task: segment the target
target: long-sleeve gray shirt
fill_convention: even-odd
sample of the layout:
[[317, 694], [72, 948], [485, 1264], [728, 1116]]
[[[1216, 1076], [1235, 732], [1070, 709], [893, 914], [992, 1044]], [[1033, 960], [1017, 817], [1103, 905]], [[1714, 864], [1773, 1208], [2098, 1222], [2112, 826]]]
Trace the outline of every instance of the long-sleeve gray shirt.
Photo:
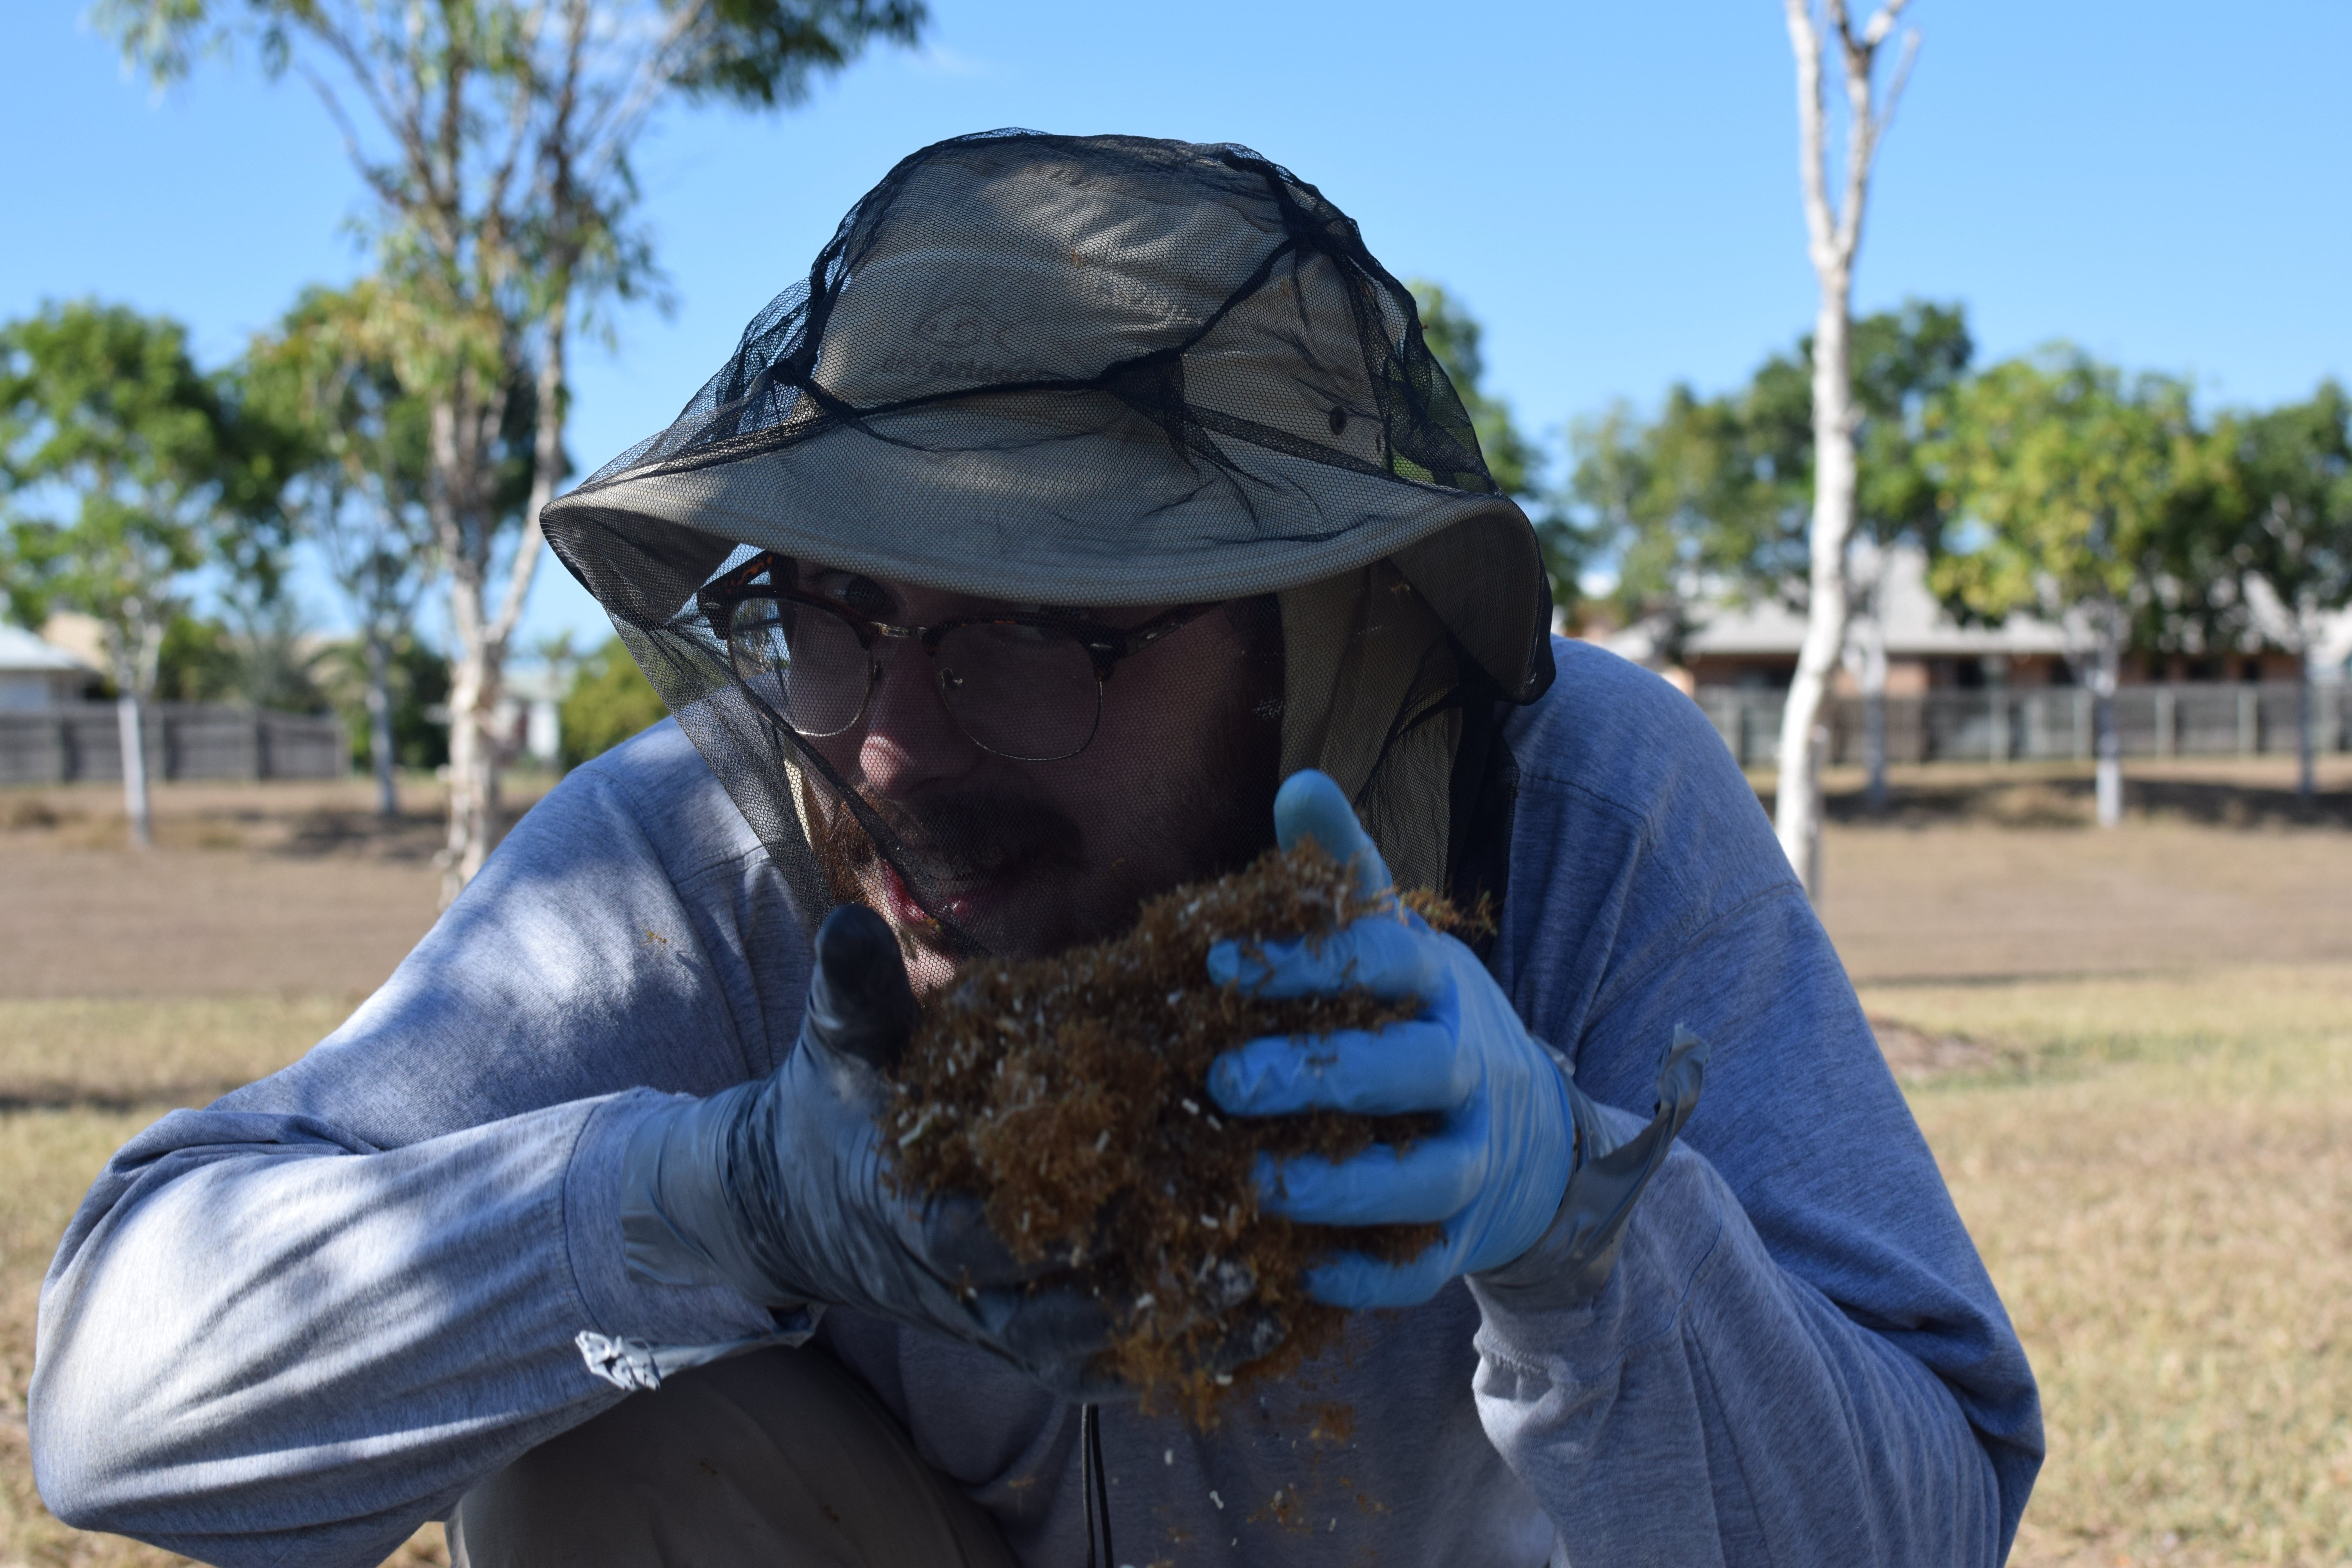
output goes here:
[[[1345, 1345], [1203, 1433], [1122, 1406], [1105, 1412], [1103, 1440], [1122, 1556], [1184, 1563], [1979, 1564], [2005, 1553], [2042, 1456], [2039, 1405], [2028, 1364], [1836, 961], [1745, 783], [1694, 707], [1654, 677], [1580, 644], [1557, 644], [1558, 683], [1507, 727], [1519, 780], [1495, 974], [1532, 1032], [1566, 1054], [1588, 1093], [1641, 1118], [1677, 1023], [1714, 1045], [1702, 1104], [1641, 1205], [1609, 1285], [1582, 1305], [1456, 1281], [1423, 1308], [1357, 1318]], [[614, 1405], [648, 1347], [709, 1346], [773, 1335], [772, 1320], [729, 1290], [644, 1285], [623, 1268], [618, 1173], [627, 1132], [662, 1094], [707, 1094], [772, 1069], [794, 1038], [807, 978], [808, 940], [780, 873], [677, 727], [667, 723], [573, 773], [530, 813], [389, 983], [301, 1061], [207, 1108], [166, 1115], [115, 1157], [71, 1224], [43, 1290], [30, 1420], [40, 1493], [58, 1517], [226, 1564], [369, 1564], [517, 1453]], [[981, 1352], [837, 1310], [818, 1333], [906, 1421], [921, 1453], [994, 1513], [1024, 1563], [1074, 1563], [1083, 1557], [1076, 1412]]]

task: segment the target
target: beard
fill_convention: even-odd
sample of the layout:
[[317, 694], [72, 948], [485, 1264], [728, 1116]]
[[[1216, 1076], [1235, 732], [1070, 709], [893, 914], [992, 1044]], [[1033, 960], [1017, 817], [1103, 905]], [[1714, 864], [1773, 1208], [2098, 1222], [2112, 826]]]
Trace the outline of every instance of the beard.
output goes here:
[[865, 903], [885, 913], [898, 934], [919, 991], [940, 983], [953, 965], [978, 956], [1039, 957], [1117, 934], [1131, 924], [1142, 901], [1173, 887], [1239, 869], [1273, 843], [1272, 803], [1279, 780], [1282, 689], [1278, 614], [1270, 598], [1232, 606], [1251, 649], [1205, 742], [1155, 777], [1147, 790], [1118, 801], [1115, 819], [1083, 823], [1047, 795], [1004, 783], [912, 802], [885, 798], [852, 785], [854, 807], [814, 774], [803, 775], [811, 847], [833, 900]]

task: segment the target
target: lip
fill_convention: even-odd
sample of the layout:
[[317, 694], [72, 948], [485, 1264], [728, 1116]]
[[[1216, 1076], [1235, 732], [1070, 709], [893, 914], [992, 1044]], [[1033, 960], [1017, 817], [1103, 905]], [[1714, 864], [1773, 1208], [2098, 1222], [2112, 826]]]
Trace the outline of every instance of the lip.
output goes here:
[[[939, 913], [963, 926], [999, 902], [1025, 863], [1016, 859], [999, 867], [985, 878], [950, 886], [944, 889]], [[887, 856], [878, 857], [891, 920], [902, 925], [923, 927], [933, 923], [932, 917], [914, 897]]]
[[889, 918], [899, 925], [923, 926], [930, 923], [930, 917], [913, 898], [897, 869], [886, 856], [879, 858]]

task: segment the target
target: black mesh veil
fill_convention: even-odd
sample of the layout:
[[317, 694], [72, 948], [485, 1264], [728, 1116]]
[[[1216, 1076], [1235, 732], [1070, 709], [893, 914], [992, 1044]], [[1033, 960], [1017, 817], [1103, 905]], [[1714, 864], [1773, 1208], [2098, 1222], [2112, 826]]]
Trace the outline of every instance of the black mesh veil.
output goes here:
[[[752, 319], [731, 357], [668, 427], [609, 463], [544, 513], [555, 552], [604, 606], [647, 675], [790, 877], [805, 912], [845, 896], [809, 842], [840, 812], [853, 818], [953, 945], [984, 946], [953, 917], [953, 888], [974, 866], [870, 805], [839, 748], [814, 744], [777, 715], [710, 623], [706, 588], [722, 575], [782, 584], [815, 567], [1018, 606], [1078, 606], [1096, 624], [1134, 625], [1130, 606], [1221, 605], [1106, 679], [1108, 693], [1147, 658], [1218, 658], [1266, 688], [1254, 712], [1286, 725], [1283, 640], [1301, 636], [1300, 589], [1349, 577], [1390, 586], [1317, 622], [1336, 637], [1381, 632], [1381, 605], [1410, 597], [1427, 627], [1372, 763], [1404, 729], [1460, 705], [1462, 691], [1528, 701], [1549, 682], [1549, 598], [1530, 525], [1489, 477], [1461, 402], [1424, 343], [1410, 294], [1368, 252], [1352, 220], [1282, 167], [1240, 147], [1000, 131], [938, 143], [905, 159], [847, 215], [806, 276]], [[1139, 809], [1181, 810], [1175, 795]]]

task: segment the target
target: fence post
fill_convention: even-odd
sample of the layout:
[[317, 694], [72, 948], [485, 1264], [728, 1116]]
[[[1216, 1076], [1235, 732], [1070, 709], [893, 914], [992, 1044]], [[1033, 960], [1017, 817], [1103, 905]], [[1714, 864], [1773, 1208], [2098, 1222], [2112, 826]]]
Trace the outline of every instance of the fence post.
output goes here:
[[1990, 696], [1988, 734], [1989, 760], [1996, 763], [2006, 763], [2011, 758], [2011, 712], [2005, 689], [1995, 688]]
[[2091, 754], [2091, 697], [2087, 689], [2079, 686], [2074, 689], [2073, 707], [2073, 725], [2074, 754], [2076, 760], [2087, 759]]
[[2158, 686], [2155, 690], [2155, 754], [2160, 757], [2170, 757], [2177, 751], [2175, 695], [2168, 684]]
[[2255, 694], [2252, 689], [2241, 685], [2236, 692], [2237, 752], [2242, 757], [2254, 754], [2257, 749], [2258, 732]]

